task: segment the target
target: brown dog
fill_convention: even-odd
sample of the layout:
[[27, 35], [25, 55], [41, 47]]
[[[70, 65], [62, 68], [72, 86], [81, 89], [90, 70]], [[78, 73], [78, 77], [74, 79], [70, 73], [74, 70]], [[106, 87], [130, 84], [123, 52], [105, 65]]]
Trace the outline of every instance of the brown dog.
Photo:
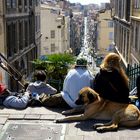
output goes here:
[[[107, 100], [104, 99], [100, 97], [98, 93], [97, 93], [92, 89], [88, 87], [86, 87], [81, 90], [80, 91], [78, 101], [77, 99], [76, 104], [81, 105], [79, 104], [84, 105], [84, 113], [80, 115], [75, 115], [66, 117], [61, 119], [57, 119], [56, 122], [75, 121], [79, 121], [83, 120], [92, 119], [111, 120], [109, 123], [101, 124], [94, 124], [93, 128], [94, 127], [98, 132], [110, 131], [113, 131], [118, 129], [118, 125], [120, 125], [128, 127], [132, 127], [140, 125], [140, 114], [139, 110], [135, 105], [131, 104], [126, 104], [118, 103]], [[67, 111], [66, 110], [65, 114], [73, 113], [77, 111], [76, 109], [71, 109], [73, 110]]]

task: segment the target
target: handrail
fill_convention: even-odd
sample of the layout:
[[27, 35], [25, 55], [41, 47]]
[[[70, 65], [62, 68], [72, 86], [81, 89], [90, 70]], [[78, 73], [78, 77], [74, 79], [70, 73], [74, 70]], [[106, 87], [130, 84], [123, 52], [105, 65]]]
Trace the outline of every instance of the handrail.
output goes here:
[[[22, 74], [15, 68], [11, 65], [5, 57], [5, 56], [0, 53], [0, 67], [4, 69], [9, 75], [10, 76], [15, 80], [18, 81], [19, 84], [23, 87], [24, 87], [24, 85], [21, 81], [21, 80], [25, 81], [23, 78]], [[15, 75], [9, 70], [9, 68], [14, 71], [17, 75], [19, 77], [15, 77]], [[5, 62], [5, 63], [1, 60], [3, 59]]]

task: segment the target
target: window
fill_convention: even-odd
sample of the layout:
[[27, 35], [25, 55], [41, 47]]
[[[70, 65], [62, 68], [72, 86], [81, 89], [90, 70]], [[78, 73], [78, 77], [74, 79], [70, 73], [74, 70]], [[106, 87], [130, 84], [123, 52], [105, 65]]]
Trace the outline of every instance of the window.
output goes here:
[[11, 0], [6, 0], [6, 6], [7, 8], [11, 8]]
[[17, 23], [15, 22], [7, 22], [7, 23], [6, 27], [7, 25], [6, 30], [7, 28], [6, 33], [7, 47], [7, 51], [8, 57], [10, 57], [14, 55], [14, 53], [17, 53], [18, 52], [17, 39]]
[[135, 30], [135, 50], [138, 51], [138, 46], [139, 36], [138, 32], [139, 34], [139, 24], [136, 23]]
[[29, 21], [24, 21], [25, 27], [25, 47], [28, 47], [28, 40], [29, 34], [28, 29], [29, 31], [28, 22]]
[[7, 41], [7, 53], [8, 57], [11, 57], [12, 55], [11, 40], [11, 25], [9, 24], [7, 24], [7, 29], [6, 27], [7, 31], [6, 29]]
[[121, 13], [122, 5], [122, 0], [117, 1], [119, 2], [118, 5], [118, 17], [122, 18], [121, 17]]
[[55, 44], [51, 44], [51, 52], [55, 52]]
[[109, 32], [109, 40], [113, 40], [114, 36], [113, 32]]
[[129, 37], [130, 39], [129, 35], [129, 31], [127, 31], [127, 38], [126, 51], [126, 57], [127, 63], [129, 59], [129, 54], [128, 56], [129, 52]]
[[38, 24], [37, 20], [37, 16], [35, 16], [35, 31], [37, 32], [38, 31], [37, 28], [37, 24]]
[[131, 9], [130, 11], [131, 7], [131, 0], [127, 0], [126, 2], [126, 6], [125, 11], [126, 9], [125, 14], [126, 14], [125, 17], [127, 21], [130, 21], [130, 13]]
[[41, 27], [40, 22], [40, 14], [38, 17], [38, 30], [40, 30], [40, 25]]
[[6, 8], [16, 8], [17, 4], [17, 1], [15, 0], [6, 0]]
[[19, 12], [22, 12], [22, 0], [19, 0], [18, 2], [18, 6]]
[[19, 49], [22, 50], [23, 48], [23, 22], [21, 22], [23, 21], [19, 22]]
[[35, 0], [36, 6], [40, 5], [39, 4], [39, 0]]
[[17, 53], [18, 52], [17, 43], [17, 27], [16, 23], [13, 23], [12, 26], [12, 44], [14, 53]]
[[27, 6], [27, 0], [24, 0], [24, 6]]
[[107, 47], [107, 51], [113, 51], [114, 49], [114, 48], [113, 44], [109, 44], [108, 49]]
[[19, 6], [23, 5], [22, 4], [22, 0], [19, 0], [18, 3]]
[[25, 12], [27, 12], [27, 8], [28, 4], [27, 0], [24, 0], [24, 8]]
[[12, 8], [16, 8], [16, 0], [12, 0]]
[[51, 38], [55, 38], [55, 30], [51, 30]]
[[32, 44], [34, 40], [34, 36], [33, 25], [32, 27], [33, 23], [33, 22], [32, 18], [29, 18], [29, 44]]
[[132, 34], [133, 32], [133, 38], [132, 39], [133, 43], [132, 41], [133, 46], [133, 50], [134, 48], [135, 52], [140, 53], [140, 42], [139, 38], [140, 34], [140, 27], [139, 22], [133, 21], [132, 20], [133, 29], [131, 30], [133, 30]]
[[136, 9], [140, 9], [140, 0], [134, 0], [134, 8]]
[[32, 0], [29, 0], [29, 6], [32, 6]]
[[113, 21], [109, 21], [108, 23], [108, 27], [111, 28], [113, 28]]
[[40, 16], [38, 15], [36, 16], [35, 17], [35, 30], [37, 33], [40, 29]]

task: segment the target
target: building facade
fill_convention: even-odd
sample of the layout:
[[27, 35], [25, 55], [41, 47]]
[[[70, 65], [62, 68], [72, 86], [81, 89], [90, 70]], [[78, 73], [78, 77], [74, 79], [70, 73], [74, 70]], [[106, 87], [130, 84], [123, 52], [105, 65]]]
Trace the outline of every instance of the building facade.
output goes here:
[[54, 6], [53, 7], [46, 4], [42, 4], [41, 7], [41, 31], [42, 35], [41, 40], [41, 55], [51, 54], [58, 53], [62, 53], [66, 52], [69, 48], [69, 17], [65, 16], [66, 15], [61, 14], [62, 10], [61, 8]]
[[[33, 67], [31, 61], [35, 59], [39, 54], [40, 44], [40, 2], [39, 0], [33, 1], [35, 0], [3, 0], [5, 1], [0, 1], [0, 43], [1, 45], [0, 50], [2, 54], [6, 57], [9, 63], [13, 66], [26, 78], [33, 72]], [[5, 82], [11, 90], [15, 90], [19, 87], [18, 86], [17, 82], [7, 75], [7, 73], [2, 70], [2, 82]]]
[[140, 0], [111, 0], [112, 5], [113, 9], [112, 12], [112, 16], [114, 20], [115, 24], [114, 36], [114, 40], [116, 51], [117, 52], [119, 53], [122, 58], [124, 66], [127, 67], [128, 63], [129, 64], [133, 66], [135, 64], [140, 64], [140, 43], [139, 39], [140, 35]]
[[76, 56], [80, 53], [81, 47], [83, 47], [84, 43], [84, 16], [82, 12], [72, 12], [72, 15], [70, 21], [70, 48], [72, 49], [72, 53]]
[[120, 53], [120, 55], [122, 58], [124, 66], [127, 67], [127, 64], [131, 63], [130, 62], [131, 57], [130, 59], [131, 48], [130, 43], [131, 32], [130, 15], [131, 13], [130, 0], [123, 0], [121, 1], [114, 1], [116, 2], [115, 9], [115, 13], [116, 13], [114, 17], [115, 21], [115, 35], [114, 39], [115, 37], [116, 50], [119, 55]]
[[114, 23], [111, 17], [111, 13], [110, 10], [105, 10], [105, 11], [98, 14], [98, 19], [97, 17], [98, 25], [98, 34], [97, 32], [98, 36], [97, 47], [98, 51], [98, 55], [101, 55], [103, 57], [107, 54], [112, 51], [114, 51], [114, 47], [112, 43], [113, 43], [114, 39]]
[[131, 30], [132, 28], [131, 35], [131, 59], [130, 61], [132, 65], [136, 64], [140, 64], [140, 38], [139, 40], [140, 36], [140, 0], [131, 0], [132, 13], [130, 18], [131, 20], [131, 27], [132, 25]]

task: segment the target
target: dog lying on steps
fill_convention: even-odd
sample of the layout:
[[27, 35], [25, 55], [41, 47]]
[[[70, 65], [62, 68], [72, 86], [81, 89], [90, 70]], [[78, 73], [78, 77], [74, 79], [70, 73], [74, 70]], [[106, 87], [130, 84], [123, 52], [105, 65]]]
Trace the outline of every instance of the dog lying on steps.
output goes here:
[[[57, 123], [71, 121], [80, 121], [90, 119], [96, 119], [107, 120], [111, 120], [110, 122], [103, 124], [94, 124], [93, 128], [99, 132], [112, 131], [117, 130], [119, 125], [127, 127], [132, 127], [140, 125], [140, 114], [139, 110], [135, 105], [131, 104], [126, 104], [118, 103], [107, 100], [104, 99], [100, 97], [98, 93], [97, 93], [92, 89], [88, 87], [84, 87], [86, 88], [81, 89], [79, 93], [79, 97], [76, 101], [76, 104], [79, 105], [84, 105], [84, 113], [79, 115], [68, 116], [64, 118], [56, 119], [55, 122]], [[79, 111], [76, 109], [72, 109], [62, 113], [64, 114], [68, 114], [73, 113]]]

